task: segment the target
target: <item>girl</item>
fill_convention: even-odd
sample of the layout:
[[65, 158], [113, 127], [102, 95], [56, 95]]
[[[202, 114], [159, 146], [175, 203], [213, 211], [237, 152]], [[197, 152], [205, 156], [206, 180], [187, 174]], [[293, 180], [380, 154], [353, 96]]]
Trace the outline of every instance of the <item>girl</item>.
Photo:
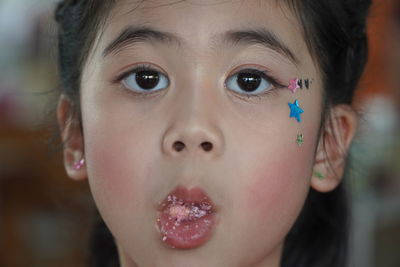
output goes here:
[[101, 1], [66, 0], [59, 4], [55, 15], [59, 25], [59, 54], [61, 79], [63, 91], [58, 104], [58, 118], [64, 143], [65, 168], [69, 176], [76, 180], [88, 179], [97, 208], [112, 236], [110, 241], [99, 235], [94, 239], [96, 252], [101, 254], [98, 266], [107, 266], [113, 259], [103, 259], [101, 239], [108, 249], [115, 239], [117, 254], [106, 252], [123, 267], [141, 266], [261, 266], [265, 267], [292, 266], [344, 266], [346, 261], [347, 207], [342, 181], [345, 171], [346, 155], [357, 127], [357, 115], [350, 106], [355, 88], [365, 65], [367, 51], [365, 21], [370, 0], [199, 0], [173, 1], [167, 0], [139, 1], [127, 0]]

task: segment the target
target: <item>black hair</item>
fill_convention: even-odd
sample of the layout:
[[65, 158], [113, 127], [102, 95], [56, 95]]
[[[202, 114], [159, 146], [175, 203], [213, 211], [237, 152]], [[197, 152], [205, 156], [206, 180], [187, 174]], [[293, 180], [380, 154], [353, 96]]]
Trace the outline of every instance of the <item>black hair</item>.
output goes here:
[[[297, 16], [302, 26], [304, 38], [311, 54], [321, 73], [325, 99], [325, 109], [340, 104], [351, 104], [355, 90], [365, 66], [368, 52], [366, 30], [366, 20], [372, 0], [282, 0]], [[347, 263], [347, 255], [349, 220], [349, 212], [345, 186], [342, 182], [336, 189], [328, 193], [319, 193], [311, 188], [303, 208], [297, 220], [285, 239], [281, 267], [344, 267]], [[56, 17], [59, 27], [59, 68], [61, 84], [64, 94], [71, 98], [79, 116], [79, 94], [82, 70], [96, 37], [115, 0], [100, 1], [96, 0], [65, 0], [60, 2], [56, 10]], [[118, 261], [118, 253], [112, 236], [98, 213], [92, 237], [92, 266], [116, 266]]]

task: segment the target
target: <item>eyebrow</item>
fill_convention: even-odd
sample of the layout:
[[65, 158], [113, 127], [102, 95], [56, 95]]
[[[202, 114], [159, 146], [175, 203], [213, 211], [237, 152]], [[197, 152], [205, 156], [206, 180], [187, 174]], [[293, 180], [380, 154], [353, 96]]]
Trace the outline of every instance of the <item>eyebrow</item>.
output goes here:
[[[271, 31], [265, 28], [254, 29], [235, 31], [228, 31], [222, 34], [213, 37], [212, 39], [216, 39], [225, 44], [235, 46], [241, 45], [245, 46], [257, 44], [273, 50], [291, 61], [296, 65], [298, 65], [299, 61], [295, 55], [283, 41], [279, 39], [277, 35]], [[104, 58], [110, 54], [116, 54], [121, 50], [136, 43], [150, 42], [156, 42], [168, 44], [174, 44], [178, 46], [183, 46], [184, 42], [181, 38], [171, 33], [162, 31], [148, 27], [139, 27], [129, 26], [123, 30], [116, 39], [109, 44], [104, 50], [102, 54]]]

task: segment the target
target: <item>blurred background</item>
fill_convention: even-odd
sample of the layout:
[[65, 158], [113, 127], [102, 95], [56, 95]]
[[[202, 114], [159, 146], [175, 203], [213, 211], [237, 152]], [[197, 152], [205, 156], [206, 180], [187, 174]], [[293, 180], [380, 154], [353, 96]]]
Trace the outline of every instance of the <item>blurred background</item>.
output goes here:
[[[0, 0], [0, 191], [0, 266], [11, 267], [84, 266], [88, 253], [88, 237], [93, 209], [93, 205], [87, 182], [73, 182], [65, 176], [56, 130], [54, 110], [57, 97], [56, 30], [52, 15], [56, 0]], [[353, 217], [351, 241], [351, 267], [400, 267], [400, 67], [400, 1], [390, 0], [374, 0], [369, 22], [370, 58], [354, 105], [363, 115], [358, 134], [351, 151], [352, 157], [350, 178], [349, 180]]]

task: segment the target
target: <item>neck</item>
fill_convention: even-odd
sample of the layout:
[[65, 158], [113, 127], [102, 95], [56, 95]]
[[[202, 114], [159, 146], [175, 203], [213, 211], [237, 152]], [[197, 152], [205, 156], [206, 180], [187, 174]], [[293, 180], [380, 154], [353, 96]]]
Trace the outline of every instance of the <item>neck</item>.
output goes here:
[[[279, 267], [281, 263], [281, 257], [282, 253], [283, 245], [281, 244], [269, 254], [262, 258], [251, 264], [251, 266], [239, 266], [242, 267]], [[120, 265], [122, 267], [138, 267], [138, 266], [121, 247], [117, 244], [119, 257]]]

